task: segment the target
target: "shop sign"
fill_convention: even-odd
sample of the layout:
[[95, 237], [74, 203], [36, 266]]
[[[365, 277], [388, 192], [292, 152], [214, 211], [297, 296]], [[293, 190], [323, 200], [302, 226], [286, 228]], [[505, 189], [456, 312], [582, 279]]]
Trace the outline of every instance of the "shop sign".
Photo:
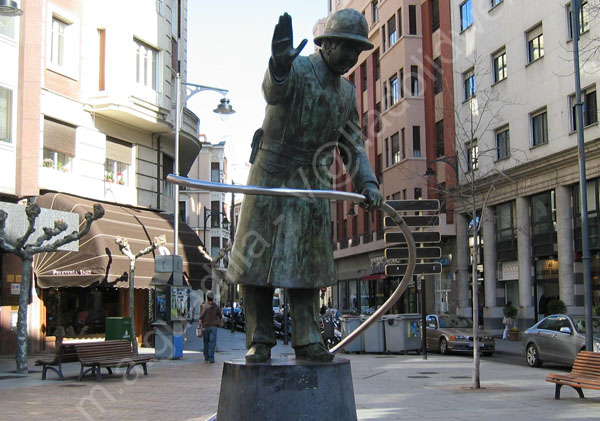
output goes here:
[[20, 291], [21, 287], [20, 283], [14, 283], [10, 284], [10, 289], [11, 295], [20, 295]]
[[371, 274], [381, 273], [385, 272], [385, 265], [397, 265], [402, 263], [404, 259], [392, 258], [385, 258], [382, 254], [382, 256], [373, 257], [370, 259], [371, 265]]
[[73, 270], [52, 270], [52, 275], [55, 276], [66, 276], [64, 277], [73, 276], [82, 276], [93, 275], [92, 270], [88, 269], [75, 269]]
[[558, 260], [550, 259], [545, 260], [539, 260], [536, 265], [536, 278], [539, 280], [549, 279], [553, 279], [558, 278]]

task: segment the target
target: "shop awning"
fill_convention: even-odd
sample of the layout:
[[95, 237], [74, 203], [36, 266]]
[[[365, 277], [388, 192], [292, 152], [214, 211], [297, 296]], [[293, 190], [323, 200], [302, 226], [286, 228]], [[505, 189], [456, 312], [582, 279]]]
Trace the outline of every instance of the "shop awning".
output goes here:
[[[129, 259], [121, 253], [114, 239], [119, 235], [128, 239], [132, 252], [136, 253], [151, 244], [155, 237], [165, 234], [167, 241], [166, 248], [173, 254], [173, 216], [150, 210], [90, 200], [62, 193], [51, 192], [40, 195], [37, 202], [40, 207], [78, 213], [83, 227], [85, 213], [91, 212], [94, 204], [99, 203], [104, 207], [105, 213], [104, 217], [94, 222], [89, 233], [80, 240], [80, 248], [78, 252], [54, 252], [35, 255], [34, 264], [34, 272], [39, 288], [101, 285], [121, 287], [128, 287]], [[203, 281], [210, 279], [210, 262], [202, 250], [202, 243], [198, 236], [185, 224], [179, 223], [179, 234], [178, 254], [182, 256], [184, 276], [195, 289], [210, 288], [210, 284], [201, 285]], [[158, 250], [137, 258], [134, 275], [136, 288], [150, 288], [150, 282], [155, 273], [154, 268], [154, 257]], [[68, 227], [69, 232], [80, 227]]]

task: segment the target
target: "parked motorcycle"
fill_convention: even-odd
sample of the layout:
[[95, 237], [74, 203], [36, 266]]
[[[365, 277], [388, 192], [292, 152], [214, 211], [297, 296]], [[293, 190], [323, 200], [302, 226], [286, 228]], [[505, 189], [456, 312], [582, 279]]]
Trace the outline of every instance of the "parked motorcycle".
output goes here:
[[333, 312], [328, 310], [327, 312], [320, 317], [320, 324], [321, 334], [325, 345], [329, 350], [336, 345], [341, 341], [342, 337], [340, 321]]

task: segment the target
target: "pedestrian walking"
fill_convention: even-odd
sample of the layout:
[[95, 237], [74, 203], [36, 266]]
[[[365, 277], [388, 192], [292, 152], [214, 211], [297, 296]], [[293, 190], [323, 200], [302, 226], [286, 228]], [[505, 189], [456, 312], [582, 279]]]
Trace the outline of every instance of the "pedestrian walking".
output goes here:
[[508, 301], [505, 306], [504, 309], [504, 313], [503, 322], [504, 326], [503, 339], [507, 340], [508, 338], [508, 334], [509, 330], [512, 325], [513, 321], [512, 322], [512, 317], [510, 317], [510, 309], [512, 306], [512, 302]]
[[221, 309], [214, 301], [214, 296], [213, 292], [207, 292], [207, 301], [202, 304], [198, 323], [202, 327], [203, 346], [204, 344], [203, 350], [205, 362], [215, 363], [214, 355], [216, 346], [217, 336], [217, 328], [222, 325], [223, 321]]

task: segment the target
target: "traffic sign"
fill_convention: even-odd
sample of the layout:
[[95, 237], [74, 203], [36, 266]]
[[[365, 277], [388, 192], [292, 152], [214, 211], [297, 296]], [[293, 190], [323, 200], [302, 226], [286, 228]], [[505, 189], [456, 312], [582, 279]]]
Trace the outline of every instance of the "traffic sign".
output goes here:
[[[437, 274], [441, 274], [441, 264], [436, 262], [434, 263], [419, 263], [415, 265], [414, 275]], [[385, 265], [385, 276], [403, 276], [407, 269], [407, 265], [401, 264], [403, 265]]]
[[[402, 218], [409, 227], [426, 227], [439, 226], [440, 224], [438, 215], [414, 216], [406, 216], [402, 215]], [[396, 227], [397, 225], [391, 217], [384, 217], [384, 223], [385, 227]]]
[[439, 211], [440, 205], [438, 200], [390, 200], [385, 202], [395, 210], [404, 212], [407, 211]]
[[[437, 259], [441, 258], [441, 247], [416, 247], [416, 259]], [[390, 259], [394, 258], [399, 259], [408, 259], [408, 248], [386, 248], [384, 252], [385, 258]]]
[[[415, 243], [437, 243], [441, 242], [441, 236], [440, 232], [435, 232], [428, 231], [424, 232], [413, 232], [412, 235], [414, 239]], [[384, 239], [386, 243], [397, 243], [406, 244], [406, 238], [402, 232], [388, 232], [384, 234]]]

